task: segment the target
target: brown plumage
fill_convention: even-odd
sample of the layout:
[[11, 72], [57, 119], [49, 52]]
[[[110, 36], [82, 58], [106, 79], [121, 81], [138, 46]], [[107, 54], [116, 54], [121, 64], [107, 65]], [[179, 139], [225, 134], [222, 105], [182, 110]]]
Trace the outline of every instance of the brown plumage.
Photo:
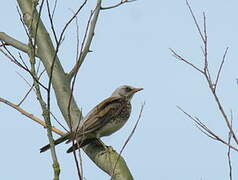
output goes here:
[[[110, 135], [118, 130], [125, 124], [129, 117], [131, 112], [131, 105], [130, 101], [134, 94], [143, 88], [136, 88], [129, 86], [125, 85], [116, 89], [110, 97], [104, 100], [91, 110], [81, 122], [75, 135], [75, 132], [66, 134], [66, 135], [61, 137], [54, 141], [55, 145], [59, 144], [64, 141], [68, 140], [67, 142], [74, 140], [78, 141], [74, 145], [68, 149], [68, 153], [73, 151], [89, 143], [93, 140], [97, 139], [101, 137]], [[40, 152], [44, 152], [50, 148], [49, 144], [40, 149]]]

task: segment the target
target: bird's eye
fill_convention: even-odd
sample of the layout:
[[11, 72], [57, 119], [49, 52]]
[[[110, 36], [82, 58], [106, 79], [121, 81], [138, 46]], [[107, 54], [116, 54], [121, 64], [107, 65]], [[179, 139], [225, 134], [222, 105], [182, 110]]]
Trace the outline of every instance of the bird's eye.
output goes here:
[[125, 91], [126, 90], [128, 92], [132, 90], [130, 87], [126, 87]]

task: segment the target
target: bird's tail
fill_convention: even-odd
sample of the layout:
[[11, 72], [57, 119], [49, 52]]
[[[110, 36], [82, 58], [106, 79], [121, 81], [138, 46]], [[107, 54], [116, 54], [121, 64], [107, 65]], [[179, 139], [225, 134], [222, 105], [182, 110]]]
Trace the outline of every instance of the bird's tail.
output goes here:
[[88, 144], [92, 142], [93, 141], [98, 140], [95, 138], [92, 138], [88, 139], [78, 139], [76, 144], [75, 142], [67, 151], [67, 153], [70, 153]]
[[[54, 145], [57, 145], [69, 139], [70, 139], [71, 135], [71, 133], [67, 133], [67, 134], [59, 138], [54, 141]], [[40, 149], [40, 153], [44, 152], [50, 148], [50, 144], [48, 144], [46, 145], [41, 148]]]

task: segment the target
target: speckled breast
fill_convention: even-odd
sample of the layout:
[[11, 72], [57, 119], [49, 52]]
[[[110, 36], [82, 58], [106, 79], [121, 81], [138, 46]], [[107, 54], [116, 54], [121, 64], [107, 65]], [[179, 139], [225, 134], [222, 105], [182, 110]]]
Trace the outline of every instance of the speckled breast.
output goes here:
[[126, 123], [130, 116], [131, 110], [131, 106], [130, 102], [125, 102], [127, 103], [122, 103], [122, 107], [118, 110], [120, 111], [117, 116], [111, 119], [100, 131], [100, 136], [106, 136], [110, 135], [120, 129]]

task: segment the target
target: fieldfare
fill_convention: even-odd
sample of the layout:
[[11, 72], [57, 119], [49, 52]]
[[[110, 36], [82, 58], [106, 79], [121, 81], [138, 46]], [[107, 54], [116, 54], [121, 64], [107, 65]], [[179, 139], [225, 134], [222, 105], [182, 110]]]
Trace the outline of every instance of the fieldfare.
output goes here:
[[[110, 97], [104, 100], [91, 110], [81, 121], [79, 126], [75, 132], [68, 133], [65, 135], [55, 140], [54, 143], [56, 145], [68, 140], [67, 142], [77, 140], [75, 144], [66, 151], [69, 153], [88, 144], [94, 140], [99, 140], [100, 136], [101, 137], [110, 135], [120, 129], [127, 121], [130, 115], [131, 111], [131, 104], [130, 102], [134, 94], [139, 91], [143, 90], [143, 88], [137, 88], [127, 85], [123, 85], [125, 86], [121, 86], [114, 91]], [[40, 149], [40, 152], [44, 152], [50, 148], [49, 144]]]

